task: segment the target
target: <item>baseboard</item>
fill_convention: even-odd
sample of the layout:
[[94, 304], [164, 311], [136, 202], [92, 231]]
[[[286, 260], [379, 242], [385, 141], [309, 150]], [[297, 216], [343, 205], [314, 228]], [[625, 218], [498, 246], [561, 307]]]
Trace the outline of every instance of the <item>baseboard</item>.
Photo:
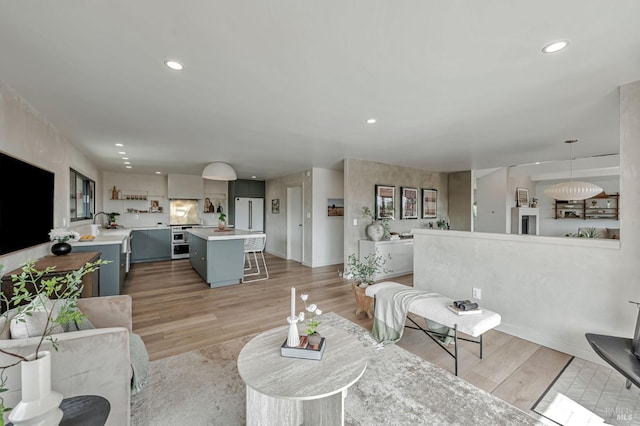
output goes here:
[[577, 346], [548, 336], [544, 336], [531, 330], [526, 329], [508, 324], [502, 323], [496, 329], [507, 334], [556, 350], [582, 359], [596, 363], [600, 365], [609, 366], [599, 356], [589, 347], [585, 337], [585, 347]]
[[269, 254], [283, 259], [286, 260], [286, 253], [282, 253], [274, 251], [268, 250], [265, 249], [265, 253], [267, 253]]

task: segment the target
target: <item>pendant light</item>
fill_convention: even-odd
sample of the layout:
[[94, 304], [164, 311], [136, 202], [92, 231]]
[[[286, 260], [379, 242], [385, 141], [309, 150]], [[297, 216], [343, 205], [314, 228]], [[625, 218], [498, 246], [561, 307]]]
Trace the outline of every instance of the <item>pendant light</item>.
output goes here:
[[202, 173], [202, 178], [213, 180], [230, 181], [238, 179], [236, 173], [234, 170], [229, 164], [221, 162], [213, 162], [206, 166]]
[[604, 189], [592, 183], [577, 181], [573, 182], [572, 171], [572, 144], [577, 142], [577, 140], [568, 140], [564, 143], [569, 144], [570, 150], [570, 155], [569, 159], [570, 165], [570, 181], [556, 184], [549, 187], [544, 190], [545, 195], [557, 200], [570, 201], [576, 201], [591, 198], [601, 193]]

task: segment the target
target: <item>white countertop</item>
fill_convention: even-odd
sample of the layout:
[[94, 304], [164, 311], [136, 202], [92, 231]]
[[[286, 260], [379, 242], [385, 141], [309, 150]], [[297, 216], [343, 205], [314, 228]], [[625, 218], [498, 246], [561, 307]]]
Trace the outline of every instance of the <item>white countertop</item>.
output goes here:
[[266, 236], [265, 232], [255, 232], [231, 229], [228, 229], [221, 231], [216, 228], [191, 228], [186, 230], [193, 235], [203, 239], [216, 241], [219, 240], [246, 239], [246, 238]]

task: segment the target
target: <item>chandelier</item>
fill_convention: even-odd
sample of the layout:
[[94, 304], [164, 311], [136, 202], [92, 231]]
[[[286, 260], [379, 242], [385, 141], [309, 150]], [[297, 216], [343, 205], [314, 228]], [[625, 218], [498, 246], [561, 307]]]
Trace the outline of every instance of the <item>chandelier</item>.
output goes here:
[[568, 140], [564, 142], [569, 144], [570, 150], [569, 162], [570, 166], [570, 182], [563, 182], [550, 186], [544, 190], [545, 195], [557, 200], [572, 201], [576, 201], [591, 198], [601, 193], [603, 189], [596, 185], [588, 182], [574, 181], [572, 175], [572, 144], [577, 142], [577, 140]]

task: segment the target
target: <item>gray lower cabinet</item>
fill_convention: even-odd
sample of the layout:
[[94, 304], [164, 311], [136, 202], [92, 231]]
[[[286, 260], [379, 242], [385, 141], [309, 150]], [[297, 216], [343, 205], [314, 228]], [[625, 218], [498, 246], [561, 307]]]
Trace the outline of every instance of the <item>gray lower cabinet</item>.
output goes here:
[[244, 272], [244, 239], [218, 240], [206, 240], [192, 234], [190, 241], [190, 261], [193, 268], [207, 283], [211, 288], [237, 284], [239, 284]]
[[170, 229], [151, 229], [149, 230], [135, 230], [131, 231], [131, 263], [136, 263], [166, 260], [171, 260], [171, 233]]
[[100, 292], [99, 296], [108, 296], [121, 294], [126, 274], [126, 254], [122, 252], [122, 244], [113, 244], [91, 245], [84, 243], [81, 246], [77, 245], [73, 247], [73, 252], [101, 252], [101, 259], [111, 261], [109, 264], [101, 265], [99, 270], [100, 280]]

